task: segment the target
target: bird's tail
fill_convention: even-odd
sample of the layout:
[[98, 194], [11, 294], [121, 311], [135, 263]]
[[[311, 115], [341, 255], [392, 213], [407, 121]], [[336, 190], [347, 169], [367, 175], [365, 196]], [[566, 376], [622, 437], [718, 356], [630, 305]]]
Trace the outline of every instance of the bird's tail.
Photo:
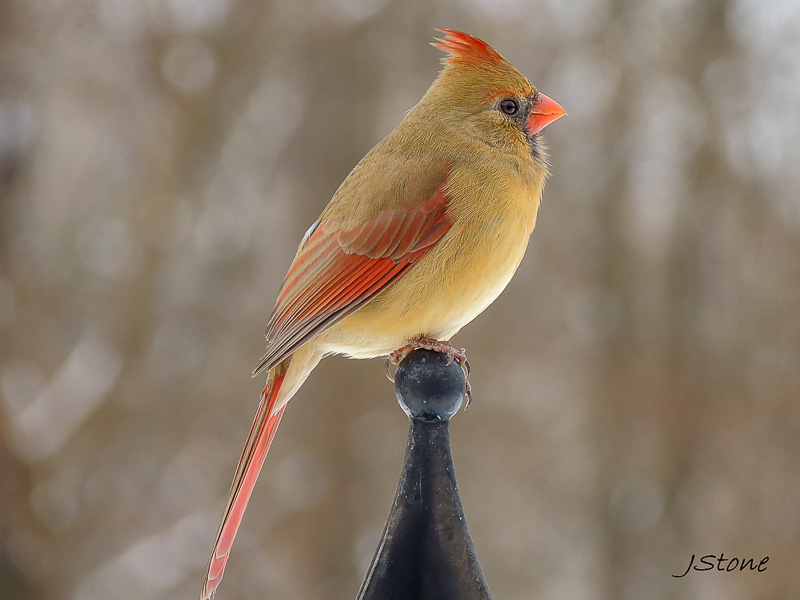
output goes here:
[[292, 357], [288, 357], [269, 372], [266, 386], [263, 390], [257, 412], [243, 451], [231, 486], [226, 509], [215, 543], [203, 586], [201, 600], [208, 600], [212, 597], [222, 578], [232, 545], [253, 489], [285, 408], [285, 401], [278, 404], [278, 398]]

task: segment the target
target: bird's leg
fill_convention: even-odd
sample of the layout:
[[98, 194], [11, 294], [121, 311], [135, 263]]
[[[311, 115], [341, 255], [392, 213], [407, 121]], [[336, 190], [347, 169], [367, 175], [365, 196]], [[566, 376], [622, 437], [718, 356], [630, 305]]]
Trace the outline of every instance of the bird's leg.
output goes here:
[[448, 356], [448, 365], [455, 360], [463, 370], [465, 375], [465, 393], [467, 398], [465, 409], [470, 407], [472, 400], [471, 386], [468, 379], [470, 372], [470, 365], [466, 355], [466, 350], [462, 347], [459, 351], [451, 345], [448, 341], [442, 341], [427, 337], [422, 336], [410, 339], [406, 345], [390, 353], [385, 364], [385, 371], [387, 378], [394, 383], [394, 377], [390, 370], [392, 365], [397, 366], [408, 354], [417, 349], [425, 349], [445, 354]]

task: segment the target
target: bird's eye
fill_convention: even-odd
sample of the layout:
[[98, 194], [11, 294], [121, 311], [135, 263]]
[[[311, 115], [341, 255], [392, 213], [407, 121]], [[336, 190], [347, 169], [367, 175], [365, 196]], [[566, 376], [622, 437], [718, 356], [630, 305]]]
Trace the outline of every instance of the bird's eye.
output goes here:
[[508, 98], [503, 100], [499, 103], [499, 107], [500, 111], [509, 116], [514, 115], [518, 112], [519, 108], [517, 101], [513, 99]]

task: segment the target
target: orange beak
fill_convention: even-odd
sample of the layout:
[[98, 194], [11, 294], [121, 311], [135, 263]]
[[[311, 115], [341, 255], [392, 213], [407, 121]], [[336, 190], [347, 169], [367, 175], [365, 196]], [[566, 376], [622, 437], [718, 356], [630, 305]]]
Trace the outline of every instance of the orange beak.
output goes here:
[[548, 125], [567, 114], [565, 110], [556, 102], [544, 94], [539, 93], [538, 98], [528, 118], [526, 129], [529, 135], [537, 134]]

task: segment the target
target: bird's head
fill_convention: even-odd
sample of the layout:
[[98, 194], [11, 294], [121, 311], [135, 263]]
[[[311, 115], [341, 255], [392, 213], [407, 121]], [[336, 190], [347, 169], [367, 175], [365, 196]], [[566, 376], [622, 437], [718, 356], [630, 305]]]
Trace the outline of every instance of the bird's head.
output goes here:
[[429, 110], [436, 110], [445, 122], [491, 146], [505, 151], [532, 155], [534, 159], [543, 160], [538, 134], [546, 126], [566, 114], [565, 110], [557, 103], [537, 90], [530, 81], [488, 44], [470, 35], [452, 30], [438, 29], [444, 36], [431, 44], [446, 52], [442, 70], [421, 104]]

